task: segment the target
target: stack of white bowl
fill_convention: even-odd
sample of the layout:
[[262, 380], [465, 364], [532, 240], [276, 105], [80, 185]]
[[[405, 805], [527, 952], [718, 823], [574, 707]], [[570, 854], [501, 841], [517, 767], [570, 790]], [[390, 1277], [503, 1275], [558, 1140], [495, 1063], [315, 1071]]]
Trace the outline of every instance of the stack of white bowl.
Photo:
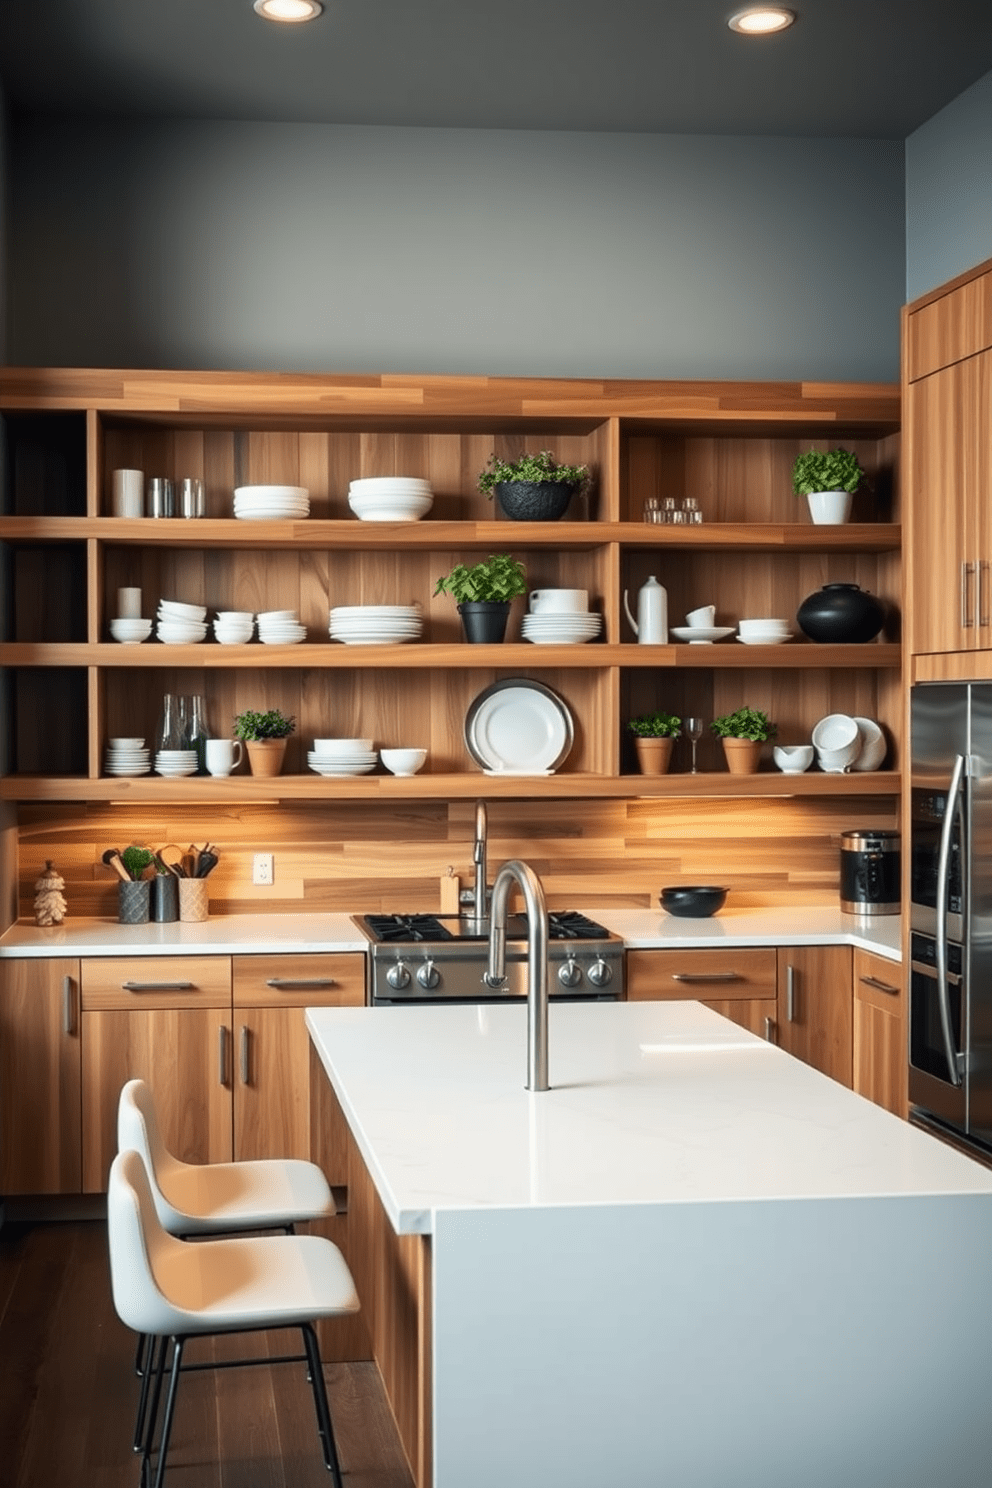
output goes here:
[[433, 505], [433, 494], [428, 480], [417, 478], [394, 476], [357, 479], [349, 483], [349, 505], [359, 519], [369, 521], [415, 521], [426, 515]]
[[292, 609], [259, 612], [257, 619], [259, 640], [266, 644], [286, 644], [299, 643], [305, 640], [307, 634], [306, 627], [301, 624], [297, 610]]
[[239, 519], [260, 520], [289, 519], [294, 520], [309, 517], [309, 489], [297, 486], [264, 484], [238, 487], [234, 492], [234, 516]]
[[158, 605], [156, 634], [159, 640], [166, 644], [190, 644], [202, 642], [207, 634], [206, 607], [162, 599]]
[[365, 774], [375, 768], [378, 758], [371, 739], [315, 739], [313, 749], [307, 753], [307, 761], [310, 768], [322, 776], [351, 776]]
[[405, 606], [399, 605], [339, 606], [331, 608], [329, 616], [329, 633], [332, 639], [348, 644], [394, 644], [418, 638], [422, 631], [422, 613], [419, 604]]
[[161, 776], [171, 778], [188, 776], [196, 773], [198, 768], [198, 758], [196, 749], [160, 749], [155, 755], [155, 772]]
[[108, 738], [104, 761], [104, 769], [107, 774], [117, 776], [136, 776], [150, 773], [150, 750], [145, 746], [144, 738], [132, 737]]
[[737, 639], [745, 644], [756, 645], [782, 644], [790, 640], [793, 634], [788, 620], [777, 618], [753, 618], [739, 620]]
[[138, 644], [148, 639], [152, 630], [152, 620], [142, 618], [117, 617], [110, 620], [110, 631], [114, 640], [123, 644]]
[[213, 624], [216, 641], [221, 644], [241, 644], [249, 642], [252, 638], [254, 627], [254, 612], [218, 612]]

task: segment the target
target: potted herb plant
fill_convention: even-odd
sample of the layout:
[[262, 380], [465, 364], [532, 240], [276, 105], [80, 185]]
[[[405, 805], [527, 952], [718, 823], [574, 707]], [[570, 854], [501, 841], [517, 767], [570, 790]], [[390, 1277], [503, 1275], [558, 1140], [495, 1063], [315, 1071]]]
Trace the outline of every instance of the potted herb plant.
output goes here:
[[522, 564], [508, 554], [492, 554], [472, 567], [457, 563], [448, 575], [438, 579], [434, 594], [448, 593], [455, 598], [467, 641], [477, 643], [498, 643], [503, 641], [512, 599], [527, 592], [526, 575]]
[[737, 774], [755, 773], [758, 769], [762, 743], [774, 738], [777, 732], [777, 725], [771, 722], [763, 711], [742, 707], [733, 712], [714, 719], [710, 725], [711, 730], [722, 741], [729, 772]]
[[668, 772], [675, 741], [681, 734], [681, 717], [660, 711], [630, 719], [627, 728], [633, 733], [640, 771], [645, 774], [661, 774]]
[[589, 469], [587, 465], [559, 464], [549, 450], [535, 455], [525, 454], [515, 461], [505, 461], [493, 453], [478, 478], [478, 488], [491, 498], [495, 494], [504, 513], [513, 520], [548, 521], [558, 520], [565, 512], [573, 495], [589, 483]]
[[864, 473], [855, 454], [842, 448], [825, 452], [812, 450], [797, 456], [793, 466], [793, 488], [796, 495], [806, 494], [812, 521], [816, 524], [834, 524], [846, 522], [849, 516], [854, 493], [864, 478]]
[[246, 710], [234, 718], [234, 737], [244, 742], [249, 758], [252, 774], [264, 776], [278, 775], [282, 768], [288, 736], [295, 730], [295, 717], [283, 714], [278, 708], [266, 712]]

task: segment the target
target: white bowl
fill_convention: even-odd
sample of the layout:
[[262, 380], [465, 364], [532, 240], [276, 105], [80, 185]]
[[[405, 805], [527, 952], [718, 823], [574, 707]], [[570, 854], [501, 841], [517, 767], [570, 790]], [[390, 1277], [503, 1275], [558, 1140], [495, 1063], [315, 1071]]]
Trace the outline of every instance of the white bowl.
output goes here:
[[852, 757], [850, 750], [828, 750], [816, 749], [818, 767], [825, 773], [847, 773], [852, 769], [857, 756], [856, 752]]
[[219, 621], [226, 623], [237, 624], [241, 623], [251, 625], [254, 621], [255, 617], [254, 612], [232, 611], [217, 611], [215, 623]]
[[859, 727], [854, 717], [837, 713], [826, 716], [817, 722], [812, 731], [811, 742], [818, 751], [835, 752], [850, 751], [849, 762], [860, 752], [861, 742]]
[[773, 750], [773, 759], [783, 773], [790, 774], [796, 774], [805, 772], [813, 762], [815, 751], [813, 745], [796, 745], [792, 746], [775, 746]]
[[278, 501], [287, 499], [300, 500], [309, 499], [309, 489], [299, 486], [268, 484], [241, 486], [234, 489], [234, 497], [241, 503], [254, 504], [266, 504], [274, 499]]
[[853, 764], [852, 768], [857, 771], [873, 771], [879, 768], [884, 761], [887, 751], [887, 743], [883, 731], [877, 722], [866, 717], [854, 716], [862, 737], [861, 749]]
[[431, 493], [430, 483], [428, 479], [399, 476], [385, 476], [383, 477], [357, 478], [349, 482], [349, 491], [354, 494], [365, 495], [372, 495], [385, 492], [390, 493], [402, 492], [417, 495]]
[[152, 620], [124, 618], [118, 617], [110, 620], [110, 631], [113, 639], [120, 643], [127, 644], [134, 644], [142, 642], [150, 636], [152, 628]]
[[207, 613], [207, 607], [193, 604], [162, 599], [159, 603], [159, 615], [167, 615], [199, 621], [205, 620]]
[[762, 633], [773, 632], [788, 632], [790, 628], [790, 623], [787, 619], [773, 618], [752, 618], [748, 619], [741, 619], [738, 623], [739, 634], [746, 635], [756, 632]]
[[351, 739], [334, 738], [314, 739], [312, 748], [316, 754], [325, 757], [332, 757], [336, 755], [348, 755], [370, 751], [374, 750], [374, 741], [370, 738], [355, 738]]
[[380, 750], [380, 757], [383, 763], [390, 772], [399, 777], [408, 777], [416, 774], [423, 765], [427, 756], [427, 749], [405, 748]]

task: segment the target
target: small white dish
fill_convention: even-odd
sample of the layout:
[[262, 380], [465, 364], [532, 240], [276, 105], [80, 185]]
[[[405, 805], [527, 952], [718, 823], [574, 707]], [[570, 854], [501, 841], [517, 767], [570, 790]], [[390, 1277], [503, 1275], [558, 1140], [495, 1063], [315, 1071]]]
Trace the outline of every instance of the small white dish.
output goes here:
[[749, 635], [738, 635], [737, 640], [742, 644], [764, 646], [785, 644], [793, 638], [792, 634], [788, 632], [763, 635], [757, 632]]
[[775, 746], [773, 750], [773, 757], [776, 764], [784, 774], [800, 774], [805, 772], [813, 762], [815, 751], [813, 745], [796, 745], [792, 746]]
[[711, 644], [733, 634], [735, 627], [713, 627], [691, 626], [689, 627], [673, 627], [670, 632], [677, 640], [691, 644]]
[[416, 774], [424, 764], [427, 756], [427, 749], [408, 748], [380, 749], [380, 757], [382, 762], [391, 773], [398, 777], [410, 777]]

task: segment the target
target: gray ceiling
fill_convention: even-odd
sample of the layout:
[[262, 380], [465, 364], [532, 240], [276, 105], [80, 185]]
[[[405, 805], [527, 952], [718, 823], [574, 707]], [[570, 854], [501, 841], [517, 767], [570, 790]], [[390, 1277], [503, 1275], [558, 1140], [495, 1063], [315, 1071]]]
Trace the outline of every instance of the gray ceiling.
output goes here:
[[992, 67], [992, 0], [791, 0], [799, 20], [789, 32], [760, 41], [729, 32], [725, 19], [745, 4], [713, 0], [491, 0], [327, 0], [323, 17], [307, 26], [275, 26], [256, 17], [250, 0], [0, 0], [0, 79], [10, 111], [447, 127], [904, 138]]

